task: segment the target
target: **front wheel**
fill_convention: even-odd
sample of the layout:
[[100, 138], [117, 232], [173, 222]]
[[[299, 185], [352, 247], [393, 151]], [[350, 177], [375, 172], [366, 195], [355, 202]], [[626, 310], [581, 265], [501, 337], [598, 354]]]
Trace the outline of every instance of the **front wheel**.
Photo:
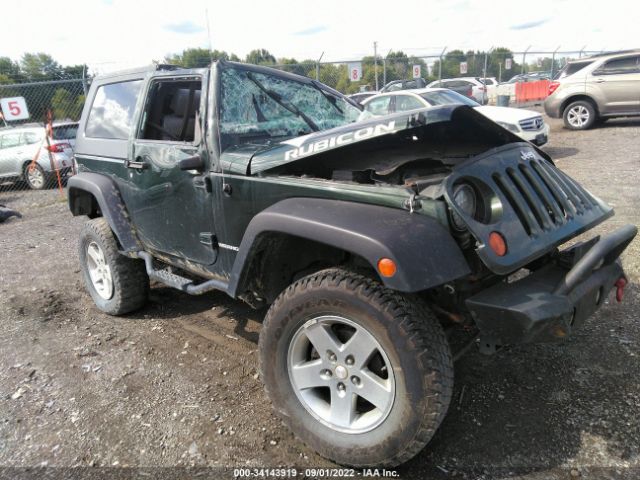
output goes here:
[[302, 440], [322, 455], [341, 464], [356, 466], [394, 466], [409, 460], [428, 443], [444, 417], [450, 400], [453, 382], [453, 367], [448, 343], [440, 324], [422, 305], [365, 277], [338, 269], [330, 269], [302, 278], [280, 295], [268, 311], [260, 337], [261, 370], [267, 391], [279, 416]]
[[585, 130], [593, 126], [597, 119], [597, 114], [592, 104], [588, 101], [580, 100], [570, 104], [564, 109], [563, 118], [566, 128], [573, 130]]
[[41, 166], [36, 163], [28, 163], [24, 168], [24, 179], [29, 188], [35, 190], [41, 190], [45, 188], [48, 184], [48, 180], [47, 176]]

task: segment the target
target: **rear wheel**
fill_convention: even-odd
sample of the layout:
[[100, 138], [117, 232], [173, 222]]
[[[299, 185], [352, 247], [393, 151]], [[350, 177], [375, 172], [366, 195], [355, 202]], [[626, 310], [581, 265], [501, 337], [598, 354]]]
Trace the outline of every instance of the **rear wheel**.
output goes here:
[[339, 463], [357, 466], [395, 466], [413, 457], [428, 443], [445, 415], [450, 399], [453, 382], [453, 368], [448, 343], [439, 323], [422, 305], [363, 276], [337, 269], [330, 269], [302, 278], [280, 295], [268, 311], [260, 337], [261, 370], [267, 391], [279, 416], [301, 439], [322, 455]]
[[108, 222], [101, 217], [86, 222], [80, 234], [80, 261], [86, 287], [95, 303], [100, 310], [111, 315], [118, 315], [128, 313], [141, 307], [147, 302], [149, 287], [149, 281], [143, 261], [127, 257], [119, 253], [118, 246]]
[[566, 107], [563, 114], [563, 118], [566, 128], [573, 130], [585, 130], [593, 126], [596, 121], [598, 116], [591, 102], [584, 100], [573, 102]]

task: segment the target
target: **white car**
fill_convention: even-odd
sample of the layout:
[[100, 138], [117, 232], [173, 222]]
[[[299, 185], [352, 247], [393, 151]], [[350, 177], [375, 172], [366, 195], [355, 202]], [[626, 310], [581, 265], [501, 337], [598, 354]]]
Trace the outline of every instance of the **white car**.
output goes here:
[[445, 88], [451, 90], [475, 100], [484, 106], [488, 101], [488, 96], [487, 87], [481, 77], [460, 77], [458, 78], [444, 79], [435, 81], [428, 84], [425, 88]]
[[407, 90], [382, 94], [371, 97], [363, 101], [364, 112], [361, 118], [384, 115], [391, 113], [419, 109], [439, 105], [464, 104], [472, 107], [485, 116], [524, 139], [536, 145], [540, 146], [547, 143], [549, 135], [549, 126], [543, 119], [541, 114], [534, 111], [516, 108], [489, 106], [483, 106], [469, 98], [447, 89], [441, 88], [422, 88], [424, 89]]
[[77, 123], [66, 123], [53, 126], [53, 136], [47, 143], [45, 139], [46, 133], [43, 126], [39, 126], [7, 128], [0, 129], [0, 183], [6, 181], [23, 180], [31, 189], [40, 190], [50, 185], [56, 176], [56, 169], [62, 178], [71, 175], [73, 166], [72, 161], [73, 151], [71, 142], [75, 142], [75, 135], [77, 128]]

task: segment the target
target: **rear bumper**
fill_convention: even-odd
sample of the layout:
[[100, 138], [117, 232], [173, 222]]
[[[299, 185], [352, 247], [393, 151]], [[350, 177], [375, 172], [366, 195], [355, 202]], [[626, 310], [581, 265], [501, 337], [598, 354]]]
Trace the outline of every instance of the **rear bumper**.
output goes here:
[[576, 245], [558, 255], [556, 261], [537, 270], [521, 280], [511, 283], [499, 283], [467, 299], [466, 303], [483, 337], [498, 345], [532, 342], [554, 341], [565, 337], [578, 327], [601, 306], [618, 280], [625, 277], [618, 257], [636, 235], [638, 229], [632, 225], [627, 225], [601, 239], [595, 238], [588, 242]]
[[545, 112], [549, 117], [554, 118], [560, 118], [561, 116], [560, 108], [561, 102], [552, 97], [547, 97], [543, 105]]

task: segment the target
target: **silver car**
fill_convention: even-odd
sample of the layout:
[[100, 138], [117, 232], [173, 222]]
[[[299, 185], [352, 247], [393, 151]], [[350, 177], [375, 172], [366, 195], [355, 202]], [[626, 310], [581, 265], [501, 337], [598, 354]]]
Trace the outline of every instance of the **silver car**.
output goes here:
[[568, 63], [559, 73], [555, 80], [550, 83], [548, 96], [544, 103], [546, 114], [554, 118], [563, 118], [565, 126], [572, 130], [584, 130], [608, 118], [626, 116], [640, 116], [640, 50], [593, 56]]
[[72, 145], [75, 141], [75, 136], [77, 129], [77, 123], [65, 123], [53, 126], [53, 137], [47, 141], [44, 127], [38, 126], [8, 128], [0, 129], [0, 182], [22, 180], [32, 189], [42, 189], [50, 185], [56, 176], [56, 169], [60, 174], [62, 179], [72, 172], [72, 158], [73, 152]]

